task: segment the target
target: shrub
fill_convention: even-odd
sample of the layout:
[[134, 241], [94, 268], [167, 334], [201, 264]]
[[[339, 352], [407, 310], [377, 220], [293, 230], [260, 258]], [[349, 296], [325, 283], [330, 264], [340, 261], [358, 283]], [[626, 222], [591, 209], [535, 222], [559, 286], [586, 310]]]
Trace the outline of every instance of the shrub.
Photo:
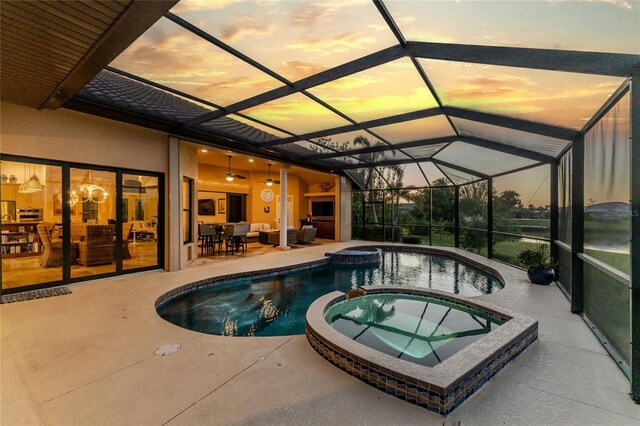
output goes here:
[[525, 249], [520, 252], [517, 256], [518, 260], [523, 263], [527, 267], [531, 267], [544, 266], [548, 265], [550, 259], [547, 246], [545, 244], [541, 244], [534, 249]]
[[420, 244], [422, 243], [422, 239], [420, 236], [414, 235], [408, 235], [403, 237], [402, 238], [402, 243], [411, 244]]

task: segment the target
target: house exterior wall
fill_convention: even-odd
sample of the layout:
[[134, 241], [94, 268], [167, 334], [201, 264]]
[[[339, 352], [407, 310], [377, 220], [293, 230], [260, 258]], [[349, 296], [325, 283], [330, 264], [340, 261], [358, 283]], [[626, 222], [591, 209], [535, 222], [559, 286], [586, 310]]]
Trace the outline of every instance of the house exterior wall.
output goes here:
[[[167, 180], [169, 175], [169, 139], [165, 133], [91, 115], [64, 109], [52, 110], [39, 110], [5, 102], [0, 102], [0, 153], [6, 154], [52, 160], [74, 162], [91, 165], [124, 168], [146, 171], [164, 173]], [[170, 222], [168, 215], [169, 202], [165, 202], [165, 265], [169, 268], [171, 254], [169, 232]], [[165, 200], [169, 200], [169, 185], [165, 185]]]

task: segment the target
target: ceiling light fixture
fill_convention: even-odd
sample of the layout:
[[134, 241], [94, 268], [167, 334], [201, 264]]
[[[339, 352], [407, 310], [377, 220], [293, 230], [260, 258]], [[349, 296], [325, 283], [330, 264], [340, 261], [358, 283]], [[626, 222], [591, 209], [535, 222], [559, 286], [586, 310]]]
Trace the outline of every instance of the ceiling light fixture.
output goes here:
[[91, 183], [92, 179], [92, 173], [93, 172], [89, 171], [89, 183], [83, 184], [80, 186], [80, 190], [83, 195], [84, 200], [83, 198], [82, 202], [103, 203], [107, 200], [108, 194], [106, 190], [98, 185]]
[[268, 166], [269, 170], [268, 173], [268, 177], [265, 183], [268, 186], [272, 186], [274, 184], [273, 180], [272, 180], [270, 175], [271, 163], [269, 163]]
[[22, 193], [26, 193], [41, 192], [43, 189], [42, 185], [39, 179], [35, 173], [35, 164], [34, 167], [34, 172], [27, 182], [25, 173], [25, 182], [19, 187], [18, 192]]
[[234, 179], [233, 174], [231, 171], [231, 155], [228, 155], [228, 172], [226, 175], [226, 179], [228, 182], [232, 182]]

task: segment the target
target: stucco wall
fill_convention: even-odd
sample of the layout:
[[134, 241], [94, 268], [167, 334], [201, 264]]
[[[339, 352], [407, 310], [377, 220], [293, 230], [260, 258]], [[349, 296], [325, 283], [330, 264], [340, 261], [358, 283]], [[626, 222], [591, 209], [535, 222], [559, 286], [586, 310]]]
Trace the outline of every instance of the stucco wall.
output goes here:
[[5, 154], [9, 154], [106, 166], [110, 166], [166, 173], [168, 169], [168, 139], [166, 134], [136, 126], [64, 109], [54, 110], [38, 110], [3, 102], [0, 105], [0, 151]]

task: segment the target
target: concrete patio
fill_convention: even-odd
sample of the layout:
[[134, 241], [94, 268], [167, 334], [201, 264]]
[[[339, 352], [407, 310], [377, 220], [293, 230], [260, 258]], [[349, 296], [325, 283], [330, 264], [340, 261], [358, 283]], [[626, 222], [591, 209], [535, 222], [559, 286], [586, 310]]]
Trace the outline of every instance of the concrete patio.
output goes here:
[[[595, 424], [640, 425], [640, 408], [628, 397], [629, 383], [580, 317], [570, 313], [568, 302], [557, 287], [529, 285], [525, 272], [454, 248], [443, 250], [458, 251], [497, 270], [506, 279], [505, 289], [480, 298], [539, 320], [539, 340], [449, 417], [443, 418], [380, 392], [337, 369], [313, 351], [303, 335], [265, 338], [224, 337], [200, 334], [170, 324], [157, 315], [153, 303], [162, 294], [178, 286], [211, 276], [296, 264], [322, 258], [325, 252], [368, 243], [355, 241], [292, 250], [285, 256], [278, 252], [210, 264], [173, 273], [153, 272], [70, 286], [72, 295], [2, 305], [1, 423], [6, 425], [247, 424], [457, 424]], [[161, 357], [153, 353], [158, 346], [174, 342], [183, 345], [177, 353]]]

